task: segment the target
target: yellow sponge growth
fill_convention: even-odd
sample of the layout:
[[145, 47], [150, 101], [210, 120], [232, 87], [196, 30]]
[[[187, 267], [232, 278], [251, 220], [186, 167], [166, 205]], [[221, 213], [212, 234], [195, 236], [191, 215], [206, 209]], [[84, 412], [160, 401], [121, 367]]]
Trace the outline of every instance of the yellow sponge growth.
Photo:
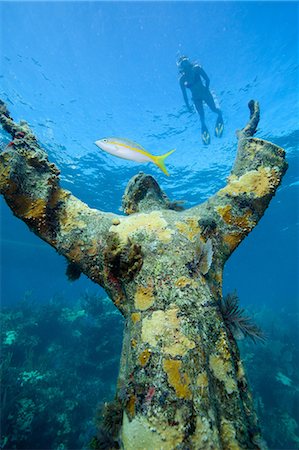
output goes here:
[[187, 373], [181, 373], [182, 361], [178, 360], [168, 359], [163, 359], [163, 368], [167, 375], [169, 384], [174, 388], [176, 393], [177, 397], [187, 399], [191, 398], [191, 393], [189, 387], [190, 379]]

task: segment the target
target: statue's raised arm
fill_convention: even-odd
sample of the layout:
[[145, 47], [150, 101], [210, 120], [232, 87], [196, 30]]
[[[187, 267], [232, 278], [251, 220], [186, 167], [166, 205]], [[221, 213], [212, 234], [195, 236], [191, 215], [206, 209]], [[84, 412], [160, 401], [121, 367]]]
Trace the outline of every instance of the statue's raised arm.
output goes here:
[[[123, 208], [127, 216], [119, 216], [91, 209], [59, 186], [59, 171], [48, 160], [47, 156], [25, 123], [16, 124], [10, 116], [4, 104], [0, 105], [0, 121], [13, 140], [0, 155], [0, 190], [13, 213], [27, 224], [30, 229], [65, 256], [77, 271], [82, 271], [95, 282], [103, 286], [126, 319], [118, 385], [114, 402], [106, 411], [108, 415], [103, 423], [111, 448], [168, 450], [179, 449], [213, 450], [261, 449], [263, 445], [251, 395], [235, 340], [225, 321], [225, 315], [220, 306], [222, 299], [222, 272], [225, 261], [236, 247], [258, 222], [275, 192], [287, 167], [282, 149], [268, 142], [253, 138], [259, 119], [259, 111], [257, 102], [250, 102], [251, 117], [247, 126], [238, 133], [239, 144], [237, 158], [227, 185], [205, 203], [184, 211], [179, 204], [170, 200], [152, 177], [141, 173], [130, 180], [123, 198]], [[95, 441], [93, 448], [104, 448], [103, 443]]]
[[5, 104], [1, 100], [0, 105], [0, 121], [5, 131], [11, 135], [12, 139], [0, 156], [0, 191], [14, 215], [24, 221], [33, 232], [53, 247], [69, 260], [68, 274], [70, 278], [78, 276], [83, 271], [89, 278], [109, 289], [109, 279], [107, 284], [107, 272], [104, 261], [105, 252], [109, 243], [109, 228], [117, 216], [109, 213], [105, 213], [89, 207], [66, 190], [60, 187], [59, 178], [59, 171], [55, 165], [49, 162], [47, 154], [39, 144], [26, 122], [22, 121], [18, 124], [12, 120]]
[[219, 256], [224, 262], [238, 245], [255, 226], [263, 215], [271, 199], [275, 193], [287, 168], [287, 164], [285, 160], [285, 153], [283, 149], [267, 141], [253, 137], [256, 131], [260, 117], [259, 103], [252, 100], [248, 104], [250, 111], [250, 118], [246, 126], [241, 130], [237, 130], [238, 144], [237, 156], [226, 186], [220, 190], [205, 203], [194, 208], [203, 219], [199, 217], [199, 221], [204, 225], [211, 222], [214, 226], [218, 241], [217, 250]]

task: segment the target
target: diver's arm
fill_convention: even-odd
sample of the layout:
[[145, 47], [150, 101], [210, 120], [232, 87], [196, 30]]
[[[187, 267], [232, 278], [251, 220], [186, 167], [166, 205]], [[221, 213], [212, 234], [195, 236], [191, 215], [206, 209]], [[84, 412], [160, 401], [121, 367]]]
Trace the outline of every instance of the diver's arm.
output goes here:
[[59, 171], [54, 164], [49, 162], [47, 154], [40, 146], [32, 132], [25, 122], [15, 123], [11, 117], [4, 103], [0, 101], [0, 122], [5, 130], [11, 135], [13, 139], [0, 155], [0, 191], [14, 215], [24, 221], [33, 232], [67, 258], [72, 263], [76, 265], [78, 270], [85, 273], [91, 279], [103, 284], [104, 261], [103, 256], [109, 240], [108, 235], [114, 215], [90, 208], [66, 190], [60, 187], [59, 178]]
[[241, 130], [237, 132], [238, 142], [237, 156], [226, 186], [221, 189], [205, 203], [194, 208], [200, 218], [199, 223], [203, 230], [215, 237], [215, 248], [224, 262], [239, 244], [259, 222], [281, 182], [283, 176], [287, 168], [287, 164], [285, 160], [285, 153], [283, 149], [267, 141], [253, 137], [259, 121], [259, 106], [257, 102], [249, 101], [250, 119], [247, 125]]
[[205, 71], [204, 71], [202, 67], [198, 66], [198, 67], [197, 71], [198, 70], [201, 77], [205, 80], [205, 84], [206, 88], [209, 88], [210, 82], [210, 80], [208, 76]]
[[180, 85], [182, 92], [183, 96], [186, 106], [189, 109], [187, 110], [191, 110], [191, 109], [188, 98], [187, 93], [187, 92], [184, 82], [184, 77], [183, 75], [180, 79]]

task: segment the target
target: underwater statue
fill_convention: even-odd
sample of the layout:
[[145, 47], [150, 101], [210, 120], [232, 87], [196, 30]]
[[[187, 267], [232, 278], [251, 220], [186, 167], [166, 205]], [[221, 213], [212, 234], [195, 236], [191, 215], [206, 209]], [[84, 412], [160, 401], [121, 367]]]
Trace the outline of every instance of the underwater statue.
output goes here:
[[249, 104], [250, 116], [248, 124], [237, 133], [238, 145], [237, 157], [226, 185], [204, 203], [185, 210], [166, 196], [153, 177], [140, 173], [129, 181], [123, 199], [123, 208], [126, 215], [119, 215], [90, 208], [59, 185], [59, 170], [48, 159], [26, 122], [14, 123], [3, 101], [0, 106], [0, 120], [4, 129], [13, 137], [0, 156], [0, 189], [13, 214], [25, 222], [33, 232], [67, 258], [69, 275], [76, 277], [81, 272], [103, 287], [126, 320], [119, 374], [115, 399], [110, 409], [110, 437], [115, 443], [115, 447], [134, 450], [151, 449], [258, 449], [264, 446], [246, 377], [235, 340], [225, 323], [219, 304], [222, 298], [222, 275], [225, 262], [240, 243], [258, 223], [275, 193], [287, 168], [284, 150], [269, 142], [253, 137], [259, 121], [259, 105], [252, 100]]

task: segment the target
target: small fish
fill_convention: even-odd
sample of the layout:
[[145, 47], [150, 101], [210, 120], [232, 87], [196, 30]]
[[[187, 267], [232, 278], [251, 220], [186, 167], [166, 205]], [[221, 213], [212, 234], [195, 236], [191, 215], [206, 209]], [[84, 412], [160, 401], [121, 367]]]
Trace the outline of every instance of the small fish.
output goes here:
[[127, 139], [113, 138], [106, 138], [95, 141], [95, 144], [102, 150], [113, 155], [123, 159], [132, 160], [141, 163], [152, 162], [158, 166], [162, 170], [165, 175], [170, 176], [165, 166], [165, 159], [176, 150], [172, 150], [167, 153], [163, 155], [157, 156], [153, 155], [146, 151], [143, 147], [136, 143]]

